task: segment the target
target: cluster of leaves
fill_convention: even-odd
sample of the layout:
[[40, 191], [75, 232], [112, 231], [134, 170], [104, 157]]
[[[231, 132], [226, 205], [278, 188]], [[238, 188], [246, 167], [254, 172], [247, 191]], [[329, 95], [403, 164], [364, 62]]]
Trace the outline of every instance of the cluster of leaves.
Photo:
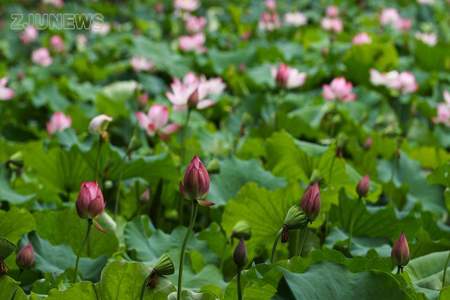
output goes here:
[[[166, 299], [177, 290], [177, 273], [160, 279], [157, 287], [140, 292], [144, 281], [161, 255], [167, 253], [178, 269], [181, 242], [187, 229], [190, 206], [177, 191], [186, 164], [194, 154], [200, 156], [210, 171], [211, 185], [208, 197], [216, 206], [200, 209], [194, 236], [188, 241], [183, 284], [185, 299], [237, 299], [233, 244], [230, 238], [235, 223], [244, 220], [251, 226], [252, 238], [247, 242], [249, 264], [242, 273], [243, 299], [450, 299], [450, 273], [442, 283], [444, 267], [450, 250], [450, 136], [449, 127], [432, 122], [444, 90], [450, 90], [450, 19], [448, 2], [435, 0], [433, 5], [422, 5], [414, 1], [338, 1], [345, 30], [337, 36], [320, 28], [320, 19], [330, 1], [278, 1], [279, 11], [303, 11], [310, 21], [301, 28], [283, 28], [270, 32], [258, 31], [258, 21], [265, 8], [260, 0], [220, 1], [204, 0], [196, 13], [207, 17], [206, 53], [182, 52], [177, 48], [177, 38], [184, 33], [183, 20], [173, 7], [173, 1], [127, 1], [67, 1], [63, 8], [14, 1], [0, 8], [4, 21], [0, 33], [0, 78], [7, 76], [16, 96], [11, 101], [0, 101], [0, 255], [10, 270], [0, 278], [0, 299], [107, 299]], [[145, 109], [137, 99], [144, 93], [150, 95], [150, 103], [170, 104], [165, 95], [172, 79], [190, 72], [223, 78], [227, 88], [211, 109], [192, 111], [188, 125], [167, 139], [149, 136], [139, 126], [134, 113]], [[78, 30], [42, 30], [36, 43], [47, 45], [52, 34], [64, 36], [66, 51], [54, 56], [52, 65], [44, 68], [29, 61], [34, 45], [24, 46], [20, 41], [19, 32], [11, 29], [9, 15], [20, 12], [101, 13], [113, 28], [106, 36]], [[277, 246], [277, 263], [268, 263], [272, 244], [289, 208], [298, 202], [313, 177], [321, 179], [321, 212], [308, 229], [303, 257], [293, 256], [299, 235], [292, 234], [287, 244]], [[92, 231], [85, 249], [82, 244], [87, 224], [77, 214], [74, 206], [81, 182], [98, 178], [105, 196], [107, 211], [97, 220], [106, 232]], [[419, 91], [402, 96], [369, 83], [369, 69], [384, 71], [395, 69], [412, 71], [417, 77]], [[344, 76], [355, 84], [356, 101], [345, 103], [323, 101], [320, 88], [337, 76]], [[271, 74], [271, 67], [283, 62], [307, 73], [306, 85], [289, 91], [278, 88]], [[414, 22], [411, 31], [401, 33], [379, 26], [378, 18], [381, 8], [395, 6]], [[408, 236], [412, 259], [402, 274], [395, 274], [390, 257], [392, 243], [403, 232]], [[114, 118], [108, 129], [109, 142], [102, 143], [87, 131], [90, 118], [103, 113]], [[50, 136], [44, 127], [53, 112], [63, 111], [72, 117], [72, 127]], [[13, 251], [28, 243], [33, 245], [36, 265], [30, 270], [19, 270]], [[428, 26], [439, 33], [439, 43], [432, 47], [416, 39], [414, 32]], [[133, 72], [128, 61], [134, 56], [149, 58], [156, 66], [152, 72]], [[355, 187], [363, 175], [370, 175], [371, 187], [365, 202], [358, 202]], [[350, 40], [360, 31], [370, 32], [373, 42], [355, 47]], [[72, 282], [77, 252], [81, 251], [79, 282]], [[171, 111], [171, 121], [185, 126], [185, 113]], [[85, 48], [75, 46], [80, 33], [88, 37]]]

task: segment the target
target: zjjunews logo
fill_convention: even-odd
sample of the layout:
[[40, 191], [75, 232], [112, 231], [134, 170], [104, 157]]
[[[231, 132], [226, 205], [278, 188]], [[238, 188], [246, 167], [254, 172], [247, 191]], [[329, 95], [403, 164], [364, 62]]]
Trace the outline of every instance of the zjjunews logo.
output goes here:
[[102, 14], [92, 13], [35, 13], [26, 14], [18, 13], [14, 13], [10, 15], [11, 18], [10, 29], [19, 31], [24, 30], [27, 26], [31, 25], [40, 30], [89, 30], [93, 25], [104, 22], [104, 17]]

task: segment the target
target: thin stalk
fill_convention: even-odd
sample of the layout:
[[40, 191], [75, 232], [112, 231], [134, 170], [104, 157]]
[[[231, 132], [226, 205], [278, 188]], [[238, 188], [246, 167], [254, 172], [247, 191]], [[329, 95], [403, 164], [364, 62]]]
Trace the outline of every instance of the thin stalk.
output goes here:
[[76, 282], [78, 270], [81, 253], [89, 237], [90, 231], [93, 223], [92, 219], [88, 219], [88, 224], [85, 237], [79, 250], [77, 254], [76, 262], [75, 267], [73, 282]]
[[140, 296], [140, 300], [143, 300], [144, 298], [145, 289], [147, 285], [148, 277], [146, 277], [141, 288]]
[[[349, 235], [348, 243], [347, 244], [347, 248], [349, 251], [350, 253], [352, 243], [353, 231], [354, 222], [357, 220], [355, 220], [356, 214], [353, 212], [352, 211], [350, 218]], [[358, 201], [362, 201], [362, 198], [360, 197], [358, 197]]]
[[449, 265], [450, 259], [450, 252], [449, 252], [444, 268], [443, 273], [442, 286], [442, 290], [445, 286], [446, 278], [447, 269]]
[[397, 273], [395, 274], [400, 274], [401, 272], [401, 266], [397, 266]]
[[181, 164], [183, 164], [185, 157], [185, 141], [186, 135], [188, 128], [189, 121], [190, 119], [191, 111], [192, 110], [188, 109], [185, 121], [182, 132], [181, 133], [181, 151], [180, 156], [181, 160]]
[[237, 290], [238, 300], [242, 300], [242, 295], [241, 278], [241, 270], [238, 270], [237, 275]]
[[182, 284], [182, 279], [184, 263], [185, 251], [186, 245], [194, 225], [198, 210], [198, 205], [196, 201], [192, 201], [192, 205], [191, 216], [188, 229], [185, 235], [182, 246], [180, 256], [180, 262], [178, 278], [178, 282], [177, 299], [181, 300]]
[[95, 179], [97, 183], [99, 180], [99, 176], [98, 172], [99, 170], [99, 166], [100, 154], [103, 143], [102, 139], [99, 135], [99, 140], [98, 144], [96, 157], [95, 172]]
[[299, 233], [301, 230], [302, 236], [301, 241], [298, 253], [298, 256], [301, 256], [303, 251], [304, 246], [308, 232], [307, 227], [305, 227], [301, 229], [300, 228]]
[[277, 245], [281, 236], [283, 229], [281, 228], [278, 232], [276, 236], [276, 238], [273, 245], [272, 249], [270, 262], [273, 263], [274, 261], [275, 254]]

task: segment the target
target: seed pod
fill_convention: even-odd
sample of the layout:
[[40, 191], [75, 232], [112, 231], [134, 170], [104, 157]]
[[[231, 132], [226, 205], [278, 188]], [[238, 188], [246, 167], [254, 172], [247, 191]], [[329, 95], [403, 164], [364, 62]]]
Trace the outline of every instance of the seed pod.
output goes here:
[[244, 220], [240, 220], [242, 221], [237, 222], [233, 228], [232, 233], [232, 237], [235, 238], [240, 239], [249, 240], [251, 236], [251, 228], [249, 224]]
[[296, 229], [301, 228], [307, 225], [308, 221], [308, 219], [306, 215], [299, 207], [295, 205], [290, 208], [287, 213], [284, 221], [284, 225], [283, 225], [287, 230], [292, 229]]
[[174, 265], [171, 259], [167, 254], [163, 254], [160, 258], [157, 264], [155, 265], [154, 270], [156, 272], [160, 275], [163, 276], [170, 275], [174, 273], [175, 271]]

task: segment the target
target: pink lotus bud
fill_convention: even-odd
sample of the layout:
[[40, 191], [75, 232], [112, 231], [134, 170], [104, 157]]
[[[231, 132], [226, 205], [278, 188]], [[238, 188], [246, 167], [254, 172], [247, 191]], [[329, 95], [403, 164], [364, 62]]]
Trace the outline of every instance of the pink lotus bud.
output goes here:
[[357, 194], [358, 194], [360, 198], [366, 197], [369, 191], [370, 185], [370, 177], [367, 175], [365, 175], [358, 183], [356, 188]]
[[93, 134], [97, 133], [101, 134], [106, 131], [107, 127], [112, 120], [114, 120], [110, 116], [103, 114], [97, 116], [92, 119], [89, 125], [89, 132], [91, 132]]
[[198, 156], [194, 156], [186, 170], [183, 181], [180, 187], [182, 193], [187, 200], [204, 200], [209, 190], [210, 180], [209, 175], [207, 170], [201, 161]]
[[32, 59], [33, 63], [40, 65], [44, 67], [47, 67], [52, 64], [52, 59], [49, 52], [47, 48], [40, 48], [38, 49], [33, 51], [32, 54]]
[[242, 270], [245, 266], [247, 263], [247, 250], [245, 244], [244, 239], [240, 239], [238, 244], [235, 249], [233, 255], [233, 259], [239, 270]]
[[391, 256], [393, 263], [401, 269], [408, 264], [410, 257], [409, 247], [408, 242], [404, 233], [401, 233], [401, 234], [398, 240], [394, 242], [391, 253]]
[[47, 132], [51, 135], [57, 132], [59, 132], [71, 127], [72, 121], [73, 120], [69, 117], [71, 116], [67, 116], [62, 112], [55, 112], [51, 117], [48, 123], [47, 124]]
[[320, 208], [320, 190], [319, 183], [315, 182], [307, 188], [301, 200], [301, 204], [300, 205], [307, 217], [310, 222], [314, 221], [318, 214], [319, 214]]
[[23, 44], [28, 44], [32, 42], [37, 39], [38, 35], [38, 31], [37, 30], [34, 26], [30, 25], [28, 25], [24, 30], [20, 36], [20, 38]]
[[285, 64], [280, 64], [277, 70], [275, 79], [277, 84], [281, 87], [286, 87], [289, 79], [289, 69], [287, 65]]
[[28, 244], [21, 248], [16, 257], [16, 263], [19, 268], [23, 269], [27, 269], [31, 268], [34, 264], [35, 262], [35, 258], [33, 248], [30, 242]]
[[100, 188], [96, 182], [93, 181], [89, 182], [83, 182], [81, 185], [80, 191], [76, 202], [76, 206], [78, 215], [82, 218], [87, 218], [92, 219], [103, 212], [105, 207], [105, 204], [102, 192]]
[[57, 52], [63, 52], [65, 47], [64, 46], [64, 41], [61, 37], [57, 35], [53, 35], [50, 40], [50, 43], [53, 49]]

